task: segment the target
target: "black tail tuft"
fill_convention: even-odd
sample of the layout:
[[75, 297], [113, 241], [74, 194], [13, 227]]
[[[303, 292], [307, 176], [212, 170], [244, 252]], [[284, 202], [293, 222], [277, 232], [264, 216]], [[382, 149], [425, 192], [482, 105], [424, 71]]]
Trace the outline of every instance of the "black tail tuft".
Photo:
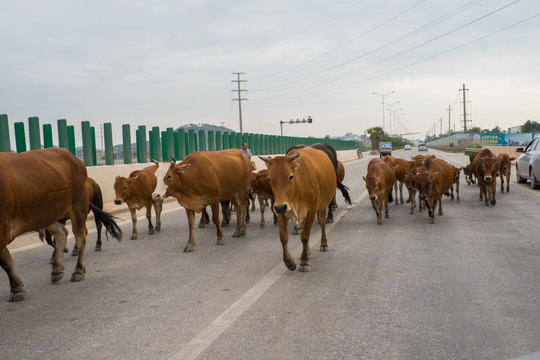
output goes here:
[[350, 196], [348, 192], [348, 187], [343, 184], [338, 180], [337, 181], [337, 185], [341, 192], [347, 204], [351, 205], [352, 203]]
[[392, 188], [388, 194], [388, 203], [392, 203], [393, 201]]
[[111, 214], [100, 209], [92, 204], [89, 205], [94, 214], [95, 218], [100, 220], [105, 227], [107, 233], [108, 233], [119, 241], [122, 239], [122, 231], [119, 227], [115, 221], [115, 217]]

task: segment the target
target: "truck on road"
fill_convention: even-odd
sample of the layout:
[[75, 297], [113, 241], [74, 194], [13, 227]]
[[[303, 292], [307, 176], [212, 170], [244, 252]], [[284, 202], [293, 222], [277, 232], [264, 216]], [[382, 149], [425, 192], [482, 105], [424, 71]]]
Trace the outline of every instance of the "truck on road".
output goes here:
[[380, 158], [381, 158], [387, 155], [391, 155], [392, 149], [392, 143], [390, 142], [380, 142], [379, 146], [379, 150]]

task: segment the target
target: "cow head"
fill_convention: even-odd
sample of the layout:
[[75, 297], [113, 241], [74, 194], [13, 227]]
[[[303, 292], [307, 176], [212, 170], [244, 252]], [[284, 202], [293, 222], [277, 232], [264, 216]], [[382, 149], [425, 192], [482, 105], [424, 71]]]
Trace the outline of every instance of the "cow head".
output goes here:
[[420, 200], [426, 200], [428, 196], [431, 189], [433, 178], [435, 176], [439, 174], [439, 172], [430, 173], [429, 171], [425, 171], [421, 172], [418, 172], [416, 176], [416, 184]]
[[260, 156], [258, 157], [265, 162], [268, 169], [268, 182], [270, 182], [275, 201], [274, 204], [274, 209], [277, 214], [285, 214], [293, 210], [292, 203], [294, 194], [295, 180], [295, 172], [299, 165], [299, 160], [300, 154], [296, 152], [296, 154], [289, 156], [264, 157]]
[[191, 167], [190, 163], [185, 164], [181, 163], [176, 165], [176, 161], [173, 161], [163, 179], [164, 183], [167, 187], [164, 197], [173, 196], [174, 190], [180, 188], [180, 178], [181, 174], [185, 173]]
[[381, 186], [381, 181], [382, 175], [377, 176], [371, 175], [367, 177], [363, 176], [363, 180], [365, 181], [366, 185], [366, 189], [369, 195], [370, 200], [375, 201], [377, 201], [382, 191]]
[[410, 173], [405, 175], [404, 177], [404, 181], [405, 185], [409, 191], [413, 191], [413, 190], [417, 191], [418, 190], [417, 185], [417, 174], [416, 169], [413, 169]]
[[478, 159], [478, 166], [481, 170], [482, 177], [484, 181], [488, 183], [495, 179], [498, 174], [499, 169], [500, 165], [499, 160], [494, 157], [483, 157]]
[[134, 183], [138, 180], [138, 174], [137, 176], [127, 178], [126, 177], [116, 176], [114, 186], [115, 194], [115, 198], [114, 203], [119, 206], [122, 202], [126, 202], [131, 196], [131, 188]]

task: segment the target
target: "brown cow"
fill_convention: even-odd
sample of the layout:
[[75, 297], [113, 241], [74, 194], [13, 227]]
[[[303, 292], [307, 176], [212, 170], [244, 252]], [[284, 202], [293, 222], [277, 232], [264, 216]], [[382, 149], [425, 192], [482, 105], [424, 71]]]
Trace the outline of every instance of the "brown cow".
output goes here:
[[504, 183], [506, 177], [506, 191], [509, 192], [510, 190], [510, 185], [511, 167], [511, 162], [517, 158], [511, 157], [505, 153], [501, 153], [497, 156], [500, 166], [500, 172], [499, 170], [501, 184], [500, 185], [500, 190], [502, 194], [504, 191]]
[[[414, 212], [416, 205], [416, 195], [418, 192], [417, 172], [423, 168], [420, 167], [414, 167], [409, 173], [405, 175], [405, 185], [409, 192], [409, 200], [411, 204], [410, 209], [410, 214], [414, 214]], [[425, 207], [425, 201], [419, 200], [418, 204], [420, 204], [418, 208], [420, 213]]]
[[219, 221], [219, 208], [220, 202], [229, 200], [236, 206], [237, 222], [233, 237], [246, 236], [245, 214], [247, 210], [248, 189], [251, 170], [251, 164], [247, 157], [238, 149], [228, 149], [230, 150], [197, 152], [191, 153], [180, 163], [172, 162], [164, 178], [164, 182], [167, 186], [165, 196], [172, 196], [176, 198], [179, 204], [185, 208], [188, 220], [189, 230], [189, 238], [184, 251], [190, 252], [195, 250], [194, 232], [195, 212], [200, 213], [208, 205], [212, 208], [212, 221], [215, 225], [217, 230], [217, 245], [223, 245], [223, 233]]
[[472, 182], [472, 184], [476, 184], [476, 179], [475, 181], [474, 175], [471, 170], [471, 165], [469, 164], [464, 167], [462, 167], [465, 178], [466, 181], [469, 186]]
[[496, 181], [500, 165], [498, 159], [492, 152], [492, 151], [486, 148], [480, 151], [476, 156], [471, 165], [471, 170], [477, 179], [480, 190], [479, 202], [485, 198], [485, 205], [487, 206], [496, 204], [495, 194], [496, 190]]
[[[154, 195], [158, 181], [156, 176], [156, 172], [159, 168], [159, 163], [152, 160], [154, 164], [143, 169], [134, 171], [130, 173], [128, 178], [120, 176], [116, 176], [114, 187], [116, 197], [114, 202], [117, 206], [125, 202], [131, 214], [132, 222], [132, 234], [131, 239], [134, 240], [138, 238], [137, 225], [137, 220], [136, 211], [144, 207], [146, 208], [146, 217], [148, 221], [148, 234], [154, 234], [154, 230], [159, 232], [161, 228], [161, 223], [160, 216], [162, 211], [163, 197], [159, 194]], [[151, 211], [153, 205], [156, 215], [156, 227], [152, 225]]]
[[321, 227], [320, 251], [326, 251], [328, 246], [325, 228], [326, 224], [326, 212], [336, 191], [337, 183], [335, 168], [329, 157], [324, 151], [309, 147], [288, 150], [288, 156], [264, 157], [258, 157], [266, 162], [270, 182], [275, 201], [274, 208], [278, 215], [279, 235], [282, 244], [284, 264], [293, 272], [296, 268], [296, 264], [289, 251], [288, 246], [289, 237], [287, 229], [287, 223], [290, 219], [298, 229], [303, 223], [301, 235], [302, 247], [299, 272], [310, 272], [309, 255], [309, 238], [316, 214], [319, 214], [319, 223]]
[[388, 202], [392, 202], [392, 188], [395, 182], [395, 175], [393, 169], [387, 163], [380, 159], [374, 158], [369, 163], [367, 169], [367, 176], [362, 177], [366, 184], [366, 188], [368, 193], [374, 210], [375, 210], [378, 224], [382, 224], [382, 208], [383, 202], [385, 207], [385, 218], [389, 218], [388, 207]]
[[411, 158], [415, 163], [416, 168], [417, 167], [419, 167], [423, 166], [424, 162], [424, 160], [429, 159], [436, 159], [436, 156], [432, 154], [430, 155], [423, 155], [417, 154], [417, 155]]
[[268, 180], [268, 169], [264, 169], [252, 174], [250, 185], [250, 189], [252, 190], [253, 198], [257, 197], [259, 202], [261, 215], [260, 228], [264, 228], [265, 224], [264, 213], [269, 200], [270, 202], [270, 208], [273, 214], [274, 224], [277, 224], [277, 216], [274, 209], [274, 199], [272, 189], [270, 184]]
[[[404, 183], [405, 183], [406, 175], [410, 173], [414, 169], [416, 162], [414, 161], [409, 161], [405, 159], [392, 157], [394, 156], [387, 155], [382, 159], [387, 163], [393, 168], [396, 179], [394, 186], [396, 197], [395, 205], [404, 204], [403, 196], [402, 192]], [[409, 190], [409, 198], [407, 201], [407, 203], [411, 201], [411, 194]], [[399, 201], [397, 200], [398, 188], [398, 182], [399, 184]]]
[[431, 225], [435, 222], [435, 209], [437, 206], [437, 201], [439, 204], [438, 215], [443, 215], [442, 204], [442, 194], [449, 195], [448, 192], [454, 181], [454, 172], [450, 165], [442, 160], [436, 159], [426, 159], [422, 168], [417, 170], [416, 178], [420, 201], [424, 200], [427, 206]]
[[[59, 282], [64, 275], [63, 256], [68, 230], [57, 220], [69, 215], [79, 251], [77, 264], [70, 281], [80, 281], [84, 279], [85, 273], [84, 253], [87, 233], [86, 222], [89, 207], [89, 199], [86, 186], [87, 172], [83, 162], [65, 149], [49, 148], [42, 150], [34, 150], [19, 154], [11, 153], [0, 153], [0, 265], [6, 272], [9, 278], [11, 293], [8, 301], [20, 301], [24, 299], [25, 293], [22, 282], [15, 272], [13, 261], [6, 246], [18, 236], [26, 232], [48, 230], [56, 239], [56, 251], [51, 276], [52, 282]], [[104, 224], [108, 232], [117, 239], [121, 239], [121, 231], [111, 215], [90, 205], [92, 209]]]
[[460, 175], [462, 168], [455, 167], [454, 165], [449, 164], [453, 171], [454, 179], [453, 184], [451, 188], [450, 189], [450, 196], [451, 200], [454, 200], [454, 187], [453, 185], [455, 185], [456, 197], [455, 197], [457, 202], [460, 202], [459, 188], [460, 186]]

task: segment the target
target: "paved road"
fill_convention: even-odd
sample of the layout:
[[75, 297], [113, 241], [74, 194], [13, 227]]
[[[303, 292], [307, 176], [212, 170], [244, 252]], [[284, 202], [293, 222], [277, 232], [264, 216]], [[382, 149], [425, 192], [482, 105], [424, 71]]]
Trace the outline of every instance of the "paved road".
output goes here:
[[[363, 179], [369, 157], [345, 163], [347, 184], [354, 202], [352, 207], [345, 206], [342, 196], [338, 195], [339, 208], [334, 223], [328, 229], [330, 252], [318, 252], [319, 229], [316, 225], [312, 234], [311, 273], [289, 272], [283, 264], [277, 229], [266, 214], [267, 228], [258, 229], [258, 209], [244, 239], [231, 238], [233, 228], [225, 230], [225, 246], [215, 246], [215, 229], [210, 226], [196, 231], [196, 252], [182, 253], [187, 237], [185, 212], [175, 203], [169, 203], [163, 217], [163, 230], [155, 236], [145, 235], [146, 219], [139, 219], [139, 240], [107, 241], [100, 253], [92, 252], [96, 233], [90, 233], [86, 280], [71, 284], [69, 273], [75, 268], [75, 258], [66, 255], [66, 277], [57, 284], [50, 284], [50, 248], [35, 244], [35, 235], [27, 236], [13, 255], [17, 271], [25, 283], [28, 298], [22, 303], [7, 303], [9, 288], [6, 275], [0, 276], [0, 359], [512, 359], [540, 351], [540, 192], [513, 181], [510, 193], [498, 194], [496, 207], [486, 207], [479, 201], [477, 187], [461, 184], [461, 203], [443, 199], [444, 216], [436, 216], [436, 224], [429, 225], [427, 213], [410, 215], [408, 205], [391, 205], [389, 218], [379, 225], [366, 195]], [[447, 160], [462, 166], [467, 160], [464, 155], [448, 154]], [[129, 215], [122, 213], [122, 229], [128, 235], [132, 229]], [[297, 260], [300, 253], [300, 240], [292, 237], [291, 247]], [[396, 152], [396, 156], [415, 156], [413, 152]]]

